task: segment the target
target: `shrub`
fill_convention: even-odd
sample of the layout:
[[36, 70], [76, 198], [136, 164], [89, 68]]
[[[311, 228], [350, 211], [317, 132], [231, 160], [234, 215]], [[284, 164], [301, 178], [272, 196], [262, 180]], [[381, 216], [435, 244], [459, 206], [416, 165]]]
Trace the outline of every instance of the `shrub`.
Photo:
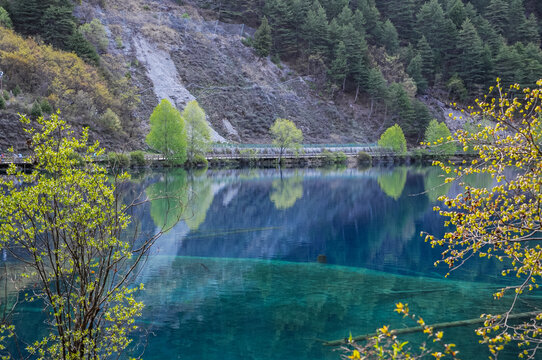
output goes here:
[[388, 148], [392, 150], [398, 154], [405, 154], [407, 149], [406, 144], [406, 140], [403, 132], [401, 128], [398, 124], [396, 124], [389, 128], [383, 133], [378, 141], [378, 145], [383, 148]]
[[8, 91], [6, 90], [4, 90], [3, 93], [3, 97], [7, 102], [10, 98], [10, 95]]
[[44, 114], [51, 114], [53, 111], [53, 109], [51, 105], [47, 99], [43, 99], [40, 103], [40, 105], [41, 109]]
[[6, 108], [6, 102], [4, 98], [2, 97], [0, 97], [0, 110], [2, 110]]
[[109, 108], [108, 108], [100, 118], [100, 123], [108, 129], [113, 131], [116, 132], [120, 132], [122, 129], [121, 123], [119, 118], [115, 112]]
[[371, 165], [372, 163], [372, 157], [367, 153], [363, 151], [359, 151], [357, 155], [357, 160], [359, 164]]
[[132, 151], [134, 152], [130, 152], [130, 162], [131, 166], [140, 166], [142, 167], [146, 165], [144, 154], [142, 151]]
[[21, 89], [19, 85], [17, 84], [13, 90], [12, 91], [14, 96], [16, 97], [21, 93]]
[[430, 146], [430, 151], [433, 153], [445, 155], [454, 155], [457, 149], [456, 144], [448, 140], [449, 137], [451, 137], [451, 133], [445, 123], [439, 123], [434, 118], [429, 124], [425, 132], [425, 141], [426, 145]]
[[195, 154], [194, 159], [193, 157], [193, 162], [190, 164], [189, 165], [193, 167], [207, 167], [208, 165], [208, 161], [204, 155], [200, 154]]
[[130, 163], [130, 159], [127, 154], [113, 152], [109, 152], [107, 156], [108, 165], [111, 167], [121, 168], [125, 168], [129, 167]]
[[30, 109], [30, 114], [33, 118], [37, 118], [43, 116], [43, 114], [40, 103], [36, 100], [33, 104], [31, 110]]
[[341, 151], [342, 152], [336, 152], [335, 155], [335, 163], [339, 164], [343, 164], [347, 162], [347, 157], [345, 153]]

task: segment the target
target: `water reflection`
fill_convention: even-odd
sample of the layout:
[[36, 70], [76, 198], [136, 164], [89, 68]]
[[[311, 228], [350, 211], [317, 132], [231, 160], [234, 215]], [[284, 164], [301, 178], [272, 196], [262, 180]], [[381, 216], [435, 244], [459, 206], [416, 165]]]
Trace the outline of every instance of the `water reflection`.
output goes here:
[[382, 171], [382, 173], [378, 175], [378, 183], [385, 194], [394, 199], [397, 200], [401, 195], [405, 186], [407, 177], [407, 169], [404, 167], [396, 167], [389, 171]]
[[295, 204], [297, 200], [303, 196], [303, 187], [302, 183], [303, 177], [296, 173], [292, 177], [284, 178], [281, 175], [281, 178], [273, 181], [272, 186], [273, 190], [270, 195], [270, 199], [274, 204], [276, 209], [282, 210], [290, 208]]

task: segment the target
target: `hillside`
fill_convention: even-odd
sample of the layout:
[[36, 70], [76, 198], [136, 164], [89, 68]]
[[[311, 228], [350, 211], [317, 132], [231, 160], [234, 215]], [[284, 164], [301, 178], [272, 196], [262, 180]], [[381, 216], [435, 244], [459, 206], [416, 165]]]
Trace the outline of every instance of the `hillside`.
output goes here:
[[[148, 117], [160, 99], [167, 98], [180, 109], [190, 100], [197, 99], [206, 112], [216, 141], [263, 143], [270, 141], [268, 129], [276, 117], [289, 118], [301, 128], [308, 143], [374, 142], [386, 127], [399, 122], [412, 144], [420, 140], [431, 117], [443, 120], [450, 109], [444, 104], [453, 100], [462, 103], [481, 94], [499, 75], [506, 83], [518, 81], [526, 86], [542, 76], [542, 52], [540, 48], [540, 3], [529, 0], [479, 0], [469, 3], [458, 0], [426, 1], [370, 0], [274, 1], [238, 0], [218, 3], [206, 0], [90, 0], [75, 4], [70, 1], [0, 0], [0, 6], [7, 8], [17, 34], [30, 36], [37, 41], [16, 39], [9, 44], [0, 40], [0, 68], [5, 71], [4, 85], [9, 92], [6, 110], [0, 110], [0, 149], [13, 145], [21, 151], [26, 147], [24, 133], [18, 129], [16, 112], [30, 113], [37, 103], [47, 101], [78, 127], [90, 126], [92, 137], [111, 150], [130, 150], [145, 147], [144, 138], [148, 130]], [[86, 62], [84, 73], [95, 74], [91, 84], [101, 84], [99, 93], [70, 80], [61, 85], [55, 79], [66, 78], [69, 71], [62, 59], [62, 51], [73, 51]], [[267, 57], [260, 57], [250, 43], [264, 16], [268, 19], [273, 39]], [[28, 70], [20, 55], [26, 52], [39, 60], [42, 53], [53, 54], [43, 43], [54, 44], [53, 71]], [[43, 28], [29, 28], [20, 8], [24, 2], [28, 8], [40, 3]], [[46, 27], [48, 16], [74, 24], [53, 31]], [[13, 43], [27, 43], [23, 50], [14, 50]], [[23, 91], [14, 97], [16, 86]]]

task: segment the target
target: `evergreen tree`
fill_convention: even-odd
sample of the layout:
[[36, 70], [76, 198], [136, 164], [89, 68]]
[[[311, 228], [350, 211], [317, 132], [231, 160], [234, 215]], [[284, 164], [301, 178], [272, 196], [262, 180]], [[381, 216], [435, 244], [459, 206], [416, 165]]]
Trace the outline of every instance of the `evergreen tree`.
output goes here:
[[269, 25], [266, 17], [264, 15], [260, 26], [257, 30], [254, 35], [254, 40], [253, 45], [259, 57], [267, 57], [270, 53], [271, 48], [272, 44], [271, 29]]
[[394, 113], [398, 123], [404, 131], [405, 135], [410, 138], [415, 137], [418, 131], [419, 131], [416, 127], [416, 115], [413, 108], [412, 103], [407, 93], [402, 85], [395, 83], [390, 86], [391, 97], [393, 97], [392, 106], [392, 110]]
[[328, 21], [338, 16], [344, 8], [344, 7], [349, 5], [349, 0], [323, 0], [320, 2], [325, 10], [328, 17]]
[[429, 44], [434, 51], [436, 65], [442, 66], [445, 61], [449, 61], [453, 58], [456, 47], [457, 37], [457, 31], [454, 24], [450, 19], [446, 18], [443, 9], [437, 0], [430, 0], [421, 7], [417, 15], [417, 29], [420, 34], [425, 36]]
[[398, 34], [396, 29], [392, 22], [388, 19], [383, 25], [381, 42], [386, 48], [389, 54], [395, 54], [399, 46]]
[[72, 51], [87, 62], [94, 65], [98, 65], [100, 59], [94, 46], [84, 38], [80, 31], [76, 30], [71, 36], [68, 41], [67, 45], [67, 49]]
[[304, 27], [304, 38], [307, 43], [309, 54], [319, 54], [325, 56], [327, 53], [329, 42], [329, 27], [325, 11], [318, 1], [316, 0], [311, 8], [308, 12], [306, 21]]
[[356, 9], [353, 16], [352, 22], [355, 30], [363, 34], [365, 34], [365, 29], [366, 21], [364, 17], [362, 12], [358, 9]]
[[8, 12], [2, 7], [0, 5], [0, 26], [2, 26], [8, 29], [12, 29], [13, 25], [13, 24]]
[[366, 90], [370, 97], [371, 101], [370, 113], [368, 117], [371, 118], [374, 109], [374, 105], [377, 100], [386, 100], [388, 90], [386, 81], [383, 76], [381, 71], [377, 68], [371, 68], [368, 72], [368, 78], [367, 83]]
[[382, 23], [380, 19], [380, 13], [378, 9], [368, 0], [358, 0], [357, 4], [357, 8], [362, 14], [365, 21], [365, 29], [368, 36], [372, 39], [377, 39], [381, 38], [382, 30]]
[[462, 0], [453, 0], [450, 2], [450, 6], [447, 10], [447, 16], [451, 19], [458, 29], [462, 26], [463, 22], [466, 20], [467, 16], [466, 10]]
[[338, 15], [336, 18], [339, 25], [340, 26], [344, 26], [348, 24], [353, 24], [353, 19], [354, 15], [350, 8], [346, 5]]
[[423, 34], [421, 38], [417, 44], [417, 50], [421, 57], [422, 63], [422, 75], [430, 82], [434, 79], [434, 59], [433, 52], [430, 46]]
[[504, 43], [502, 36], [499, 35], [495, 27], [491, 23], [481, 16], [477, 16], [473, 19], [473, 23], [476, 27], [478, 33], [483, 42], [484, 43], [490, 46], [492, 54], [495, 55], [499, 50]]
[[33, 35], [39, 33], [41, 26], [41, 18], [45, 9], [43, 7], [39, 0], [19, 0], [12, 3], [12, 20], [16, 31], [24, 35]]
[[426, 90], [428, 85], [426, 80], [422, 74], [422, 66], [423, 62], [420, 53], [411, 60], [407, 68], [407, 72], [412, 78], [416, 84], [418, 93], [422, 93]]
[[150, 131], [146, 139], [147, 144], [152, 148], [160, 152], [167, 160], [183, 164], [186, 160], [187, 138], [185, 122], [178, 110], [174, 108], [168, 100], [163, 99], [156, 107], [150, 117]]
[[292, 5], [295, 3], [285, 0], [268, 0], [266, 4], [264, 11], [272, 30], [272, 39], [275, 52], [283, 56], [291, 56], [297, 52], [297, 37], [295, 33], [297, 26], [294, 22], [296, 17], [294, 15]]
[[340, 41], [336, 47], [334, 54], [334, 58], [331, 64], [330, 75], [334, 81], [342, 85], [343, 92], [345, 89], [345, 85], [347, 73], [347, 59], [346, 48], [344, 42]]
[[538, 44], [532, 43], [528, 43], [524, 48], [522, 52], [522, 60], [523, 66], [519, 70], [519, 79], [516, 79], [521, 85], [526, 87], [535, 88], [537, 79], [542, 78], [542, 51]]
[[522, 39], [522, 30], [525, 29], [526, 23], [525, 13], [525, 9], [523, 4], [523, 0], [510, 0], [508, 14], [508, 26], [506, 35], [508, 40], [510, 44], [520, 41], [525, 41], [525, 39]]
[[457, 70], [462, 79], [465, 81], [468, 87], [472, 88], [476, 85], [482, 85], [484, 80], [483, 73], [489, 69], [482, 69], [484, 52], [484, 48], [481, 40], [475, 28], [469, 18], [463, 24], [460, 33], [459, 49], [461, 50], [461, 56], [458, 58], [460, 62]]
[[491, 0], [487, 7], [484, 15], [490, 23], [494, 25], [500, 34], [504, 34], [508, 28], [508, 3], [504, 0]]
[[495, 59], [495, 68], [496, 72], [501, 79], [503, 86], [508, 86], [516, 82], [521, 77], [520, 70], [523, 65], [521, 55], [517, 52], [517, 48], [513, 46], [502, 45]]
[[75, 23], [72, 14], [73, 10], [73, 6], [59, 6], [53, 5], [48, 7], [41, 18], [41, 26], [40, 33], [44, 40], [55, 47], [61, 49], [68, 49], [69, 41], [75, 30]]
[[390, 2], [391, 9], [384, 13], [389, 17], [397, 31], [402, 39], [404, 39], [409, 42], [413, 42], [416, 37], [414, 26], [415, 22], [415, 0], [394, 0]]
[[519, 40], [526, 44], [531, 43], [540, 44], [541, 40], [540, 39], [540, 34], [538, 30], [538, 22], [533, 12], [525, 22], [524, 22], [523, 26], [519, 31]]
[[368, 47], [366, 42], [364, 36], [355, 30], [352, 24], [342, 27], [342, 41], [344, 42], [346, 49], [347, 66], [348, 70], [348, 76], [353, 79], [356, 85], [357, 91], [359, 91], [359, 87], [364, 85], [366, 83], [368, 72], [368, 64], [367, 55]]

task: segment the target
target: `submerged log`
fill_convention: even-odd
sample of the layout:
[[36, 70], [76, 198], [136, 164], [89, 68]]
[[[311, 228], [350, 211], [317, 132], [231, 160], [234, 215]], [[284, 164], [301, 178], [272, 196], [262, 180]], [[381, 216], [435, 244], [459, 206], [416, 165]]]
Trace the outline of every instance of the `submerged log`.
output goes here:
[[[464, 326], [482, 323], [487, 320], [484, 318], [474, 318], [476, 319], [471, 319], [456, 321], [440, 323], [430, 325], [426, 325], [436, 330], [445, 328]], [[390, 333], [394, 335], [399, 335], [419, 332], [423, 332], [426, 327], [419, 326], [414, 327], [399, 329], [391, 330]], [[540, 314], [540, 311], [531, 311], [533, 312], [528, 312], [509, 315], [507, 319], [517, 319], [524, 318]], [[329, 346], [336, 346], [343, 345], [348, 343], [348, 339], [345, 339], [329, 341], [325, 341], [322, 345]], [[353, 337], [352, 340], [353, 342], [367, 340], [378, 335], [378, 333], [371, 333], [367, 334]]]

